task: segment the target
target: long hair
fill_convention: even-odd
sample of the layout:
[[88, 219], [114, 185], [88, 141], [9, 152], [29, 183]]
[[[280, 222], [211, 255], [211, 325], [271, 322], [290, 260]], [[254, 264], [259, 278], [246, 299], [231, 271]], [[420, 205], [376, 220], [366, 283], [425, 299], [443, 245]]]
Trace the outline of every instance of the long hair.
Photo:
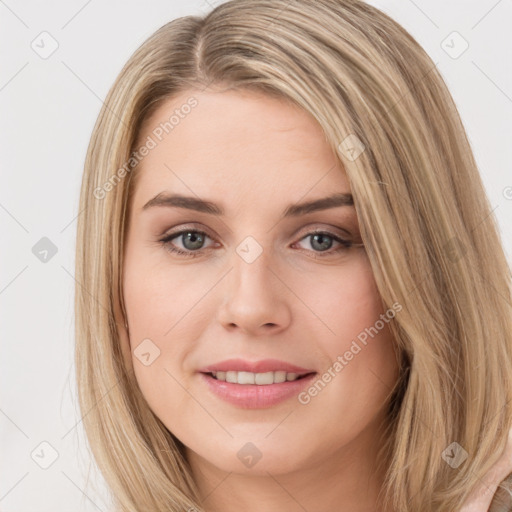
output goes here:
[[388, 307], [398, 301], [403, 308], [389, 324], [400, 356], [401, 371], [388, 406], [390, 422], [381, 454], [387, 472], [381, 496], [398, 511], [451, 512], [458, 508], [503, 451], [512, 422], [512, 356], [511, 279], [499, 232], [465, 131], [451, 95], [433, 61], [406, 30], [381, 11], [358, 0], [230, 0], [203, 17], [186, 16], [165, 24], [140, 46], [126, 64], [110, 90], [93, 131], [86, 158], [81, 191], [76, 250], [76, 366], [79, 401], [88, 443], [121, 512], [204, 510], [182, 444], [151, 411], [135, 381], [130, 355], [123, 353], [120, 339], [126, 324], [122, 284], [123, 255], [130, 201], [137, 179], [141, 126], [165, 100], [190, 90], [187, 122], [193, 123], [194, 93], [209, 87], [260, 92], [287, 100], [311, 114], [321, 127], [330, 146], [345, 169], [350, 183], [363, 240], [382, 301]]

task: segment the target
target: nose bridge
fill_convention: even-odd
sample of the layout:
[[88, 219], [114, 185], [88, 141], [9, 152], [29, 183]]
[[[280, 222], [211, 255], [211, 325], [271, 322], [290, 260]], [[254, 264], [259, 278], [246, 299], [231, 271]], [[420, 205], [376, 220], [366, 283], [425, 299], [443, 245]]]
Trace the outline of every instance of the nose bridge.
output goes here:
[[272, 299], [275, 282], [273, 284], [272, 259], [271, 248], [267, 246], [263, 247], [253, 236], [247, 236], [235, 249], [235, 253], [232, 260], [233, 267], [232, 274], [233, 288], [230, 292], [242, 297], [246, 294], [255, 296], [255, 300], [263, 299], [268, 300]]
[[262, 246], [254, 237], [248, 236], [236, 247], [232, 259], [232, 267], [223, 290], [225, 294], [221, 304], [219, 319], [226, 326], [234, 324], [245, 330], [254, 330], [270, 324], [274, 326], [283, 326], [289, 321], [289, 312], [283, 287], [276, 275], [273, 261], [271, 248]]

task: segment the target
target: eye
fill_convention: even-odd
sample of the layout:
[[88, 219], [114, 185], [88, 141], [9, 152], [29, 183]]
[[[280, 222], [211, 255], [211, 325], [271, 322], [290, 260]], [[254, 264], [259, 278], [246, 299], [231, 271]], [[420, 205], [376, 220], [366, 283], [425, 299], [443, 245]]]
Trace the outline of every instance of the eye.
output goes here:
[[[194, 257], [199, 256], [202, 252], [203, 246], [206, 238], [210, 238], [205, 232], [191, 229], [186, 229], [171, 234], [165, 237], [160, 241], [169, 252], [174, 253], [188, 257]], [[180, 239], [183, 245], [185, 250], [176, 246], [171, 240]]]
[[[202, 255], [205, 250], [211, 247], [205, 249], [204, 246], [206, 239], [214, 240], [203, 231], [192, 229], [183, 229], [183, 230], [172, 233], [160, 240], [161, 244], [170, 252], [185, 257], [196, 257]], [[348, 250], [352, 247], [359, 247], [363, 245], [354, 243], [351, 241], [343, 239], [336, 234], [325, 231], [318, 230], [309, 233], [293, 245], [297, 245], [304, 240], [309, 239], [311, 249], [303, 249], [312, 254], [313, 258], [322, 258], [334, 255]], [[181, 241], [183, 247], [177, 247], [173, 241], [177, 239]], [[333, 240], [335, 244], [340, 244], [334, 250], [330, 250], [333, 245]]]
[[[309, 240], [309, 244], [312, 249], [313, 257], [318, 258], [326, 257], [346, 251], [354, 246], [359, 246], [362, 244], [355, 244], [348, 240], [343, 239], [332, 233], [325, 231], [315, 231], [310, 233], [304, 237], [294, 245], [298, 244], [304, 240]], [[333, 245], [333, 241], [340, 245], [333, 250], [330, 250]], [[307, 251], [311, 253], [311, 250]]]

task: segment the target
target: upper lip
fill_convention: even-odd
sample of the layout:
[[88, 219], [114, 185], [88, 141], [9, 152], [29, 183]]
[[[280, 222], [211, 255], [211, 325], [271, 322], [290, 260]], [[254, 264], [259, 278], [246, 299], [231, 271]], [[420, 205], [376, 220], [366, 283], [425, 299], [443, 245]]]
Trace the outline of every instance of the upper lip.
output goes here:
[[251, 361], [240, 359], [230, 359], [215, 363], [200, 369], [199, 372], [203, 373], [207, 373], [219, 371], [243, 371], [255, 373], [262, 373], [280, 371], [284, 371], [288, 373], [295, 373], [299, 375], [303, 375], [311, 373], [317, 373], [313, 370], [304, 368], [291, 364], [287, 362], [275, 359], [268, 359], [257, 361]]

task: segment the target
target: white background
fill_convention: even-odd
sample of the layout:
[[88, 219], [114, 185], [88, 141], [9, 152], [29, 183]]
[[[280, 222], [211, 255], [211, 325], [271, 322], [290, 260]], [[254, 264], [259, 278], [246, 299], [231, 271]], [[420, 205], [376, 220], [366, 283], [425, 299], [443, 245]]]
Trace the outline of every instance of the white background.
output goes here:
[[[2, 244], [0, 274], [1, 339], [0, 376], [0, 512], [70, 512], [108, 510], [108, 499], [102, 478], [92, 463], [89, 484], [86, 473], [91, 462], [82, 430], [75, 392], [73, 354], [74, 247], [80, 181], [87, 144], [103, 99], [127, 59], [148, 36], [171, 19], [190, 14], [202, 14], [212, 8], [204, 1], [152, 0], [144, 2], [112, 0], [28, 1], [0, 0], [0, 119], [1, 165], [0, 212]], [[410, 31], [437, 64], [454, 97], [466, 127], [493, 207], [499, 222], [509, 260], [512, 253], [512, 171], [512, 40], [511, 36], [512, 4], [509, 0], [400, 0], [370, 2], [385, 11]], [[469, 48], [455, 60], [442, 48], [443, 41], [455, 30], [469, 43]], [[58, 49], [45, 60], [30, 47], [45, 30], [58, 42]], [[48, 237], [59, 251], [44, 264], [32, 253], [32, 248], [42, 237]], [[53, 464], [43, 470], [35, 461], [50, 463], [52, 450], [41, 442], [48, 442], [59, 455]], [[460, 41], [446, 43], [459, 48]]]

